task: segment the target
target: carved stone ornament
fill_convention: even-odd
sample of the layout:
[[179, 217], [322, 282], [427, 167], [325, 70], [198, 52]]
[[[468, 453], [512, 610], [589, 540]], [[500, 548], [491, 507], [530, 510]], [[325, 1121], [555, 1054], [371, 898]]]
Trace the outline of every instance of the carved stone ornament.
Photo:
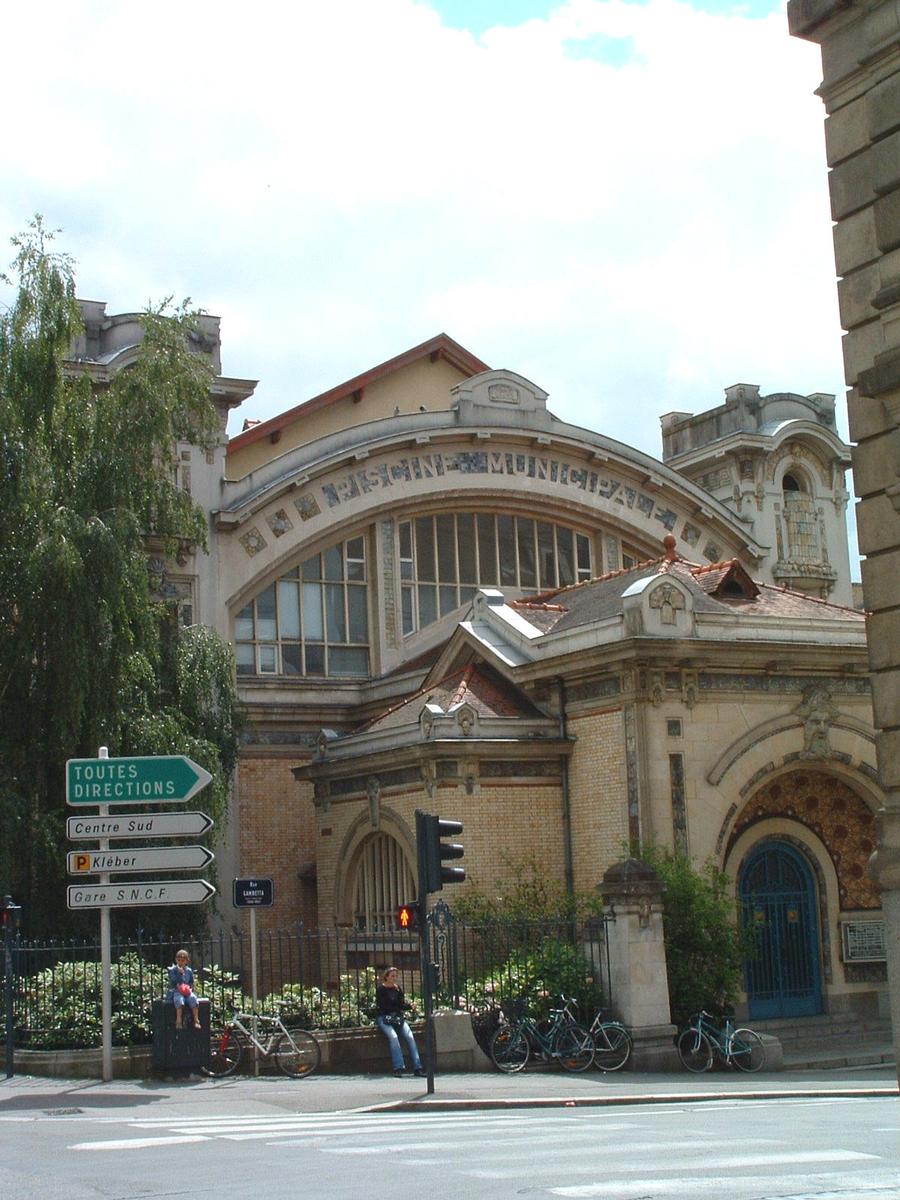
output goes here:
[[794, 711], [804, 720], [804, 742], [803, 757], [821, 759], [830, 757], [832, 752], [830, 741], [830, 727], [838, 714], [827, 689], [819, 685], [813, 685], [805, 690], [803, 703]]
[[421, 770], [424, 787], [429, 798], [433, 798], [436, 785], [436, 766], [433, 761], [428, 760], [421, 764]]
[[258, 528], [254, 527], [244, 534], [239, 539], [245, 550], [251, 557], [263, 550], [267, 544], [265, 539]]
[[477, 723], [477, 715], [474, 709], [468, 704], [463, 704], [457, 712], [457, 722], [464, 737], [467, 737], [471, 735]]
[[314, 782], [314, 803], [323, 813], [327, 813], [330, 806], [330, 791], [328, 783], [322, 780], [318, 780]]
[[267, 524], [276, 537], [280, 537], [293, 529], [293, 525], [285, 509], [276, 510], [274, 514], [267, 518]]
[[677, 612], [685, 609], [685, 599], [681, 592], [670, 583], [656, 586], [650, 595], [649, 602], [650, 607], [659, 610], [661, 624], [666, 625], [675, 625], [677, 620]]
[[380, 782], [377, 776], [368, 776], [366, 783], [366, 788], [369, 807], [369, 813], [370, 823], [373, 829], [378, 829], [380, 821]]
[[682, 691], [682, 700], [684, 704], [689, 710], [693, 708], [698, 700], [699, 692], [699, 683], [697, 673], [693, 671], [682, 671], [682, 677], [681, 681]]
[[649, 693], [651, 702], [654, 706], [658, 706], [663, 702], [665, 693], [664, 684], [664, 677], [662, 672], [651, 672]]
[[294, 504], [297, 511], [303, 521], [311, 519], [319, 514], [321, 510], [317, 500], [313, 494], [307, 492], [295, 499]]

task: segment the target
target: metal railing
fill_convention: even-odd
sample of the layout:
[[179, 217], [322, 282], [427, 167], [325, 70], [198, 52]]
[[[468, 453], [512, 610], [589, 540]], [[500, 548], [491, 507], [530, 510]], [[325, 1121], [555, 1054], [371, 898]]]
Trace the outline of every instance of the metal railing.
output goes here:
[[[430, 959], [438, 964], [438, 1004], [470, 1011], [475, 1016], [501, 1008], [504, 998], [525, 997], [537, 1015], [552, 1001], [552, 991], [577, 995], [587, 1009], [596, 1006], [602, 990], [609, 1003], [609, 975], [602, 921], [585, 924], [498, 921], [479, 926], [460, 924], [440, 901], [428, 925]], [[298, 928], [258, 933], [259, 1011], [272, 1011], [277, 1001], [302, 1024], [311, 1028], [351, 1028], [369, 1024], [378, 972], [391, 964], [400, 970], [400, 986], [415, 1003], [420, 993], [418, 933], [406, 931], [378, 932], [339, 928], [312, 929]], [[224, 932], [208, 938], [139, 937], [112, 945], [113, 1043], [123, 1045], [149, 1042], [151, 1005], [168, 987], [166, 971], [179, 947], [187, 949], [197, 979], [195, 991], [210, 1000], [214, 1022], [250, 1005], [250, 942], [246, 934]], [[101, 948], [94, 941], [35, 942], [16, 937], [13, 944], [13, 1027], [17, 1047], [36, 1049], [79, 1048], [100, 1045]]]

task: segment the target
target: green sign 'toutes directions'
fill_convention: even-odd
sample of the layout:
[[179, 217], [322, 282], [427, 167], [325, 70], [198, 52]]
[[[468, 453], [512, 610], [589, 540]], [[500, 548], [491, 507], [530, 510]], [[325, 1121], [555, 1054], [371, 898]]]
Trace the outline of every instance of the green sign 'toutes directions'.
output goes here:
[[183, 802], [190, 799], [211, 781], [211, 775], [186, 755], [123, 758], [73, 759], [66, 763], [66, 802], [70, 805], [109, 805], [143, 803], [159, 804]]

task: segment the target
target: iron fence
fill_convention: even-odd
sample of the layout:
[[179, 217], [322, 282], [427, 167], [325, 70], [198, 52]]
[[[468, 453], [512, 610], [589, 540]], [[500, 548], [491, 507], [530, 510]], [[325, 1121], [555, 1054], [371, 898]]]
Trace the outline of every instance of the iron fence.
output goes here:
[[[609, 1002], [609, 975], [602, 920], [586, 923], [497, 921], [478, 926], [459, 923], [444, 903], [439, 901], [427, 923], [427, 960], [437, 963], [437, 1004], [470, 1011], [476, 1021], [502, 1007], [503, 1001], [522, 997], [539, 1017], [561, 991], [578, 998], [587, 1013], [597, 1007], [603, 994]], [[345, 928], [297, 929], [258, 932], [258, 990], [260, 1011], [273, 1011], [278, 1006], [309, 1028], [354, 1027], [369, 1024], [378, 973], [389, 965], [398, 967], [403, 992], [421, 1009], [420, 944], [416, 931], [374, 932]], [[152, 1002], [163, 996], [168, 986], [166, 971], [179, 948], [186, 948], [196, 975], [196, 992], [209, 1000], [214, 1024], [250, 1007], [250, 940], [247, 934], [222, 932], [210, 938], [141, 936], [112, 945], [113, 1043], [119, 1045], [148, 1043]], [[99, 943], [91, 941], [35, 942], [17, 937], [13, 944], [13, 1023], [16, 1046], [35, 1049], [78, 1048], [101, 1044], [101, 968]]]

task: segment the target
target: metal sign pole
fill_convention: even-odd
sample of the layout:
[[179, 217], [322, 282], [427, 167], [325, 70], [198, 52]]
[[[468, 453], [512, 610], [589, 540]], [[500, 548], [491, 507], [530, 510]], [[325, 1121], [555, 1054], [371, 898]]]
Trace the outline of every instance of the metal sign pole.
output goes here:
[[427, 1082], [427, 1094], [432, 1095], [435, 1089], [434, 1082], [434, 1057], [432, 975], [430, 960], [430, 923], [427, 911], [428, 906], [427, 873], [425, 858], [425, 848], [424, 813], [420, 810], [416, 810], [416, 829], [420, 954], [420, 970], [425, 1017], [425, 1051]]
[[13, 953], [12, 944], [13, 930], [12, 925], [13, 917], [9, 907], [12, 900], [11, 896], [6, 896], [6, 918], [4, 928], [4, 959], [6, 1043], [6, 1079], [12, 1078], [14, 1073], [14, 1021], [13, 998]]
[[[258, 997], [257, 954], [257, 931], [256, 908], [251, 905], [250, 910], [251, 969], [252, 1015], [252, 1030], [254, 1039], [258, 1039], [257, 1005]], [[259, 1054], [256, 1045], [254, 1045], [254, 1072], [257, 1077], [259, 1073]]]
[[[111, 989], [111, 935], [110, 908], [104, 905], [100, 910], [101, 973], [102, 1069], [102, 1077], [104, 1082], [112, 1081], [112, 1012]], [[100, 746], [98, 753], [98, 759], [109, 759], [108, 747]], [[109, 806], [101, 804], [98, 809], [100, 818], [109, 817]], [[100, 851], [109, 851], [109, 839], [100, 837], [99, 844]], [[102, 872], [99, 879], [100, 884], [110, 884], [110, 872]]]

